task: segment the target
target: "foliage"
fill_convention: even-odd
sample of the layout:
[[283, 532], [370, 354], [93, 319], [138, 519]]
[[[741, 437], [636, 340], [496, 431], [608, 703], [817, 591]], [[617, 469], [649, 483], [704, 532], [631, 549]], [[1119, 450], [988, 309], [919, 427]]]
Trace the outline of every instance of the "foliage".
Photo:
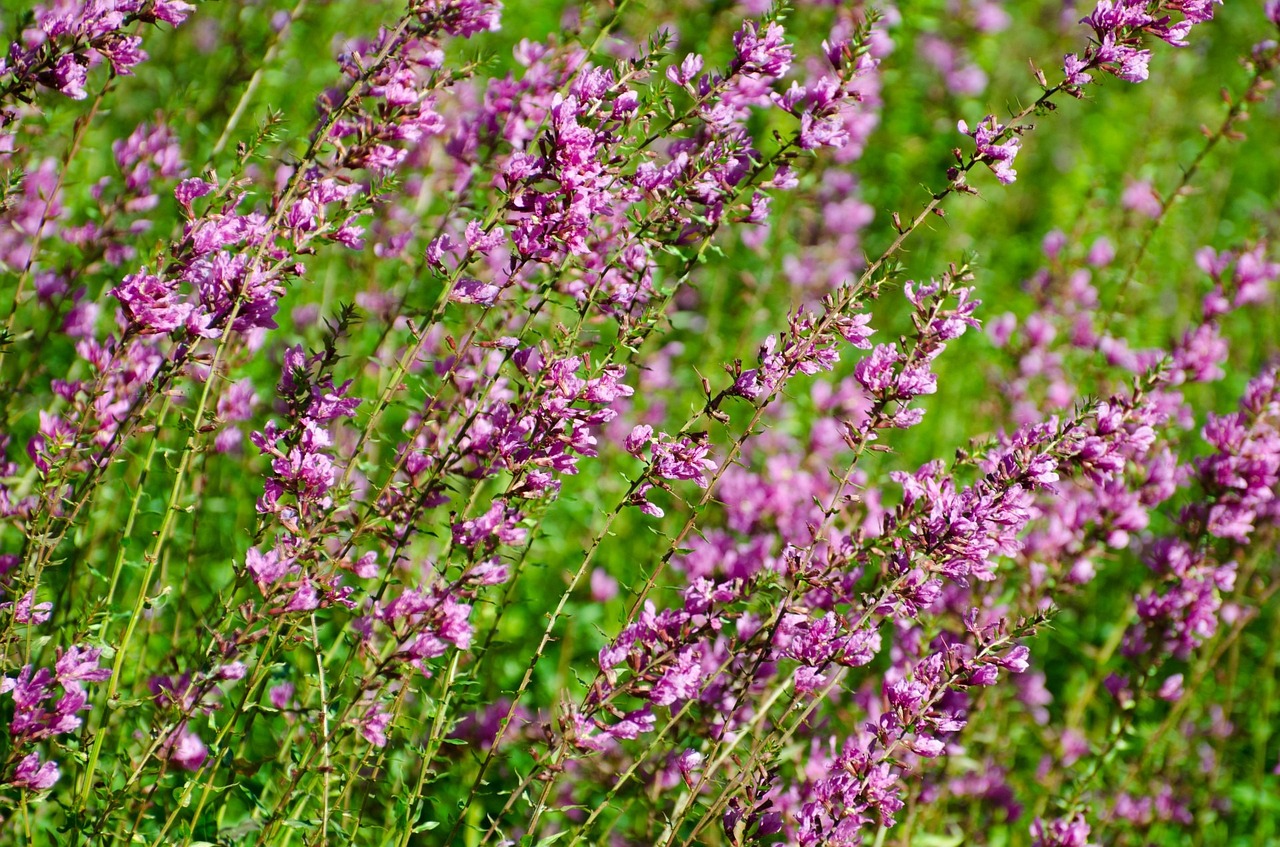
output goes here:
[[1100, 0], [1095, 7], [1030, 0], [603, 2], [47, 0], [5, 11], [0, 79], [0, 399], [0, 843], [626, 845], [1260, 844], [1275, 840], [1280, 432], [1274, 289], [1280, 276], [1280, 113], [1271, 89], [1280, 58], [1280, 4], [1234, 0]]

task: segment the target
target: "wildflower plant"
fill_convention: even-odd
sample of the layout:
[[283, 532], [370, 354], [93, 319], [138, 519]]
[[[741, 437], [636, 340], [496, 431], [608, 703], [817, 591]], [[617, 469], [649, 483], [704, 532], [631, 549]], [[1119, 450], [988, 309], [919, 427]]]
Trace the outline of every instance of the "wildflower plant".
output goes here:
[[1269, 843], [1275, 836], [1280, 432], [1277, 350], [1280, 4], [1250, 0], [639, 2], [30, 0], [0, 16], [0, 405], [0, 844], [759, 845]]

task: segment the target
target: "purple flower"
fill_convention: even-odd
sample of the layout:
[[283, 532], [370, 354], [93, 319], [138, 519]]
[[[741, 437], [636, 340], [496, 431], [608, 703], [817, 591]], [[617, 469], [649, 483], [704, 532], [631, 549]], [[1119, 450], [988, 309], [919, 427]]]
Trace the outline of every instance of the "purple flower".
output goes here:
[[1047, 823], [1038, 817], [1031, 826], [1031, 833], [1035, 847], [1089, 847], [1088, 837], [1091, 831], [1082, 814], [1077, 814], [1070, 817], [1054, 820]]
[[208, 756], [208, 749], [203, 740], [184, 723], [171, 739], [167, 747], [168, 759], [187, 771], [196, 771], [203, 765]]
[[657, 440], [652, 443], [653, 457], [653, 474], [659, 478], [671, 480], [691, 480], [701, 488], [706, 488], [709, 484], [707, 473], [716, 469], [716, 463], [708, 457], [711, 448], [709, 442], [692, 438], [688, 436], [682, 436], [674, 441]]
[[606, 730], [615, 740], [633, 740], [646, 733], [653, 731], [656, 724], [656, 717], [647, 709], [640, 709], [629, 713]]
[[273, 707], [281, 711], [287, 710], [290, 706], [295, 691], [295, 687], [293, 683], [285, 682], [270, 688], [268, 694], [269, 700]]
[[498, 286], [484, 283], [477, 279], [465, 277], [456, 282], [450, 294], [450, 300], [457, 303], [476, 304], [491, 306], [496, 302], [501, 290]]
[[14, 621], [20, 624], [40, 624], [49, 620], [53, 604], [49, 602], [35, 603], [35, 591], [29, 591], [13, 604], [8, 603], [0, 604], [0, 608], [7, 606], [13, 606]]
[[605, 603], [617, 596], [619, 588], [618, 581], [602, 569], [597, 568], [592, 571], [590, 579], [590, 589], [592, 600], [598, 603]]
[[688, 646], [681, 651], [674, 662], [654, 685], [650, 695], [651, 702], [658, 706], [669, 706], [697, 697], [703, 676], [701, 655], [696, 647]]
[[197, 198], [207, 195], [215, 190], [216, 186], [199, 178], [189, 178], [181, 181], [174, 191], [175, 197], [182, 206], [189, 210], [192, 202]]
[[876, 346], [868, 356], [859, 361], [855, 368], [855, 378], [872, 396], [890, 394], [896, 385], [896, 378], [893, 367], [901, 358], [895, 344], [883, 344]]
[[130, 322], [130, 329], [139, 334], [167, 334], [185, 325], [193, 312], [193, 305], [183, 302], [176, 288], [159, 277], [145, 272], [137, 274], [131, 274], [109, 292], [121, 303]]
[[1160, 198], [1150, 182], [1129, 179], [1121, 198], [1122, 206], [1146, 217], [1153, 219], [1158, 218], [1162, 212], [1162, 204]]
[[783, 76], [791, 65], [792, 51], [785, 39], [785, 32], [779, 24], [771, 22], [762, 26], [753, 21], [746, 21], [741, 29], [734, 34], [733, 41], [736, 52], [736, 63], [739, 69], [746, 73], [757, 73], [777, 78]]
[[52, 762], [41, 763], [38, 754], [33, 752], [27, 755], [19, 761], [10, 780], [13, 786], [33, 791], [41, 791], [49, 789], [56, 783], [60, 776], [60, 772], [57, 766]]
[[419, 5], [420, 13], [438, 21], [442, 29], [449, 34], [466, 38], [481, 32], [499, 30], [501, 21], [502, 3], [497, 0], [424, 0]]
[[974, 139], [976, 147], [975, 160], [986, 164], [1002, 184], [1012, 184], [1016, 179], [1017, 173], [1012, 166], [1021, 146], [1021, 139], [1018, 134], [1018, 128], [1010, 128], [997, 122], [994, 116], [988, 114], [972, 131], [964, 120], [959, 121], [958, 128], [960, 132]]
[[362, 737], [370, 744], [376, 747], [385, 747], [387, 743], [386, 729], [391, 724], [392, 716], [380, 702], [373, 702], [360, 715], [356, 722], [357, 727]]
[[57, 61], [54, 71], [54, 78], [55, 84], [60, 91], [71, 99], [80, 100], [87, 98], [87, 93], [84, 87], [87, 81], [87, 66], [84, 60], [74, 55], [63, 55]]
[[[1087, 69], [1097, 68], [1130, 82], [1139, 83], [1148, 79], [1151, 52], [1143, 47], [1142, 35], [1152, 35], [1173, 46], [1188, 46], [1187, 38], [1194, 26], [1212, 20], [1215, 5], [1220, 5], [1222, 0], [1165, 0], [1154, 4], [1132, 0], [1099, 0], [1094, 10], [1080, 21], [1094, 30], [1095, 42], [1088, 47], [1082, 57], [1072, 54], [1067, 56], [1064, 65], [1067, 86], [1079, 87], [1092, 81]], [[1169, 11], [1181, 12], [1183, 20], [1175, 22]]]
[[673, 64], [667, 67], [666, 72], [667, 78], [677, 85], [686, 86], [693, 82], [696, 77], [702, 70], [704, 62], [702, 56], [695, 54], [687, 54], [678, 66]]
[[175, 26], [181, 24], [194, 9], [193, 5], [183, 0], [154, 0], [150, 10], [156, 19]]
[[268, 587], [276, 582], [292, 569], [292, 563], [289, 558], [278, 550], [273, 548], [264, 554], [259, 552], [256, 548], [251, 548], [246, 552], [245, 564], [260, 589], [265, 592]]
[[101, 654], [101, 649], [73, 646], [60, 654], [55, 665], [55, 672], [61, 685], [71, 681], [81, 681], [98, 682], [110, 679], [111, 669], [98, 667]]
[[284, 612], [308, 612], [319, 608], [321, 600], [320, 595], [314, 582], [308, 578], [304, 578], [296, 586], [292, 594], [284, 606]]

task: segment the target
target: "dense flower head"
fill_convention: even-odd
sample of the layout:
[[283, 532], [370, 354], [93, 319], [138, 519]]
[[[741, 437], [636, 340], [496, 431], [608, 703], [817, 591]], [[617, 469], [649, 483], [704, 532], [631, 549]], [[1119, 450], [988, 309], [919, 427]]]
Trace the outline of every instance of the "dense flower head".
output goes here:
[[777, 78], [783, 76], [790, 66], [792, 59], [792, 51], [785, 38], [785, 33], [781, 25], [775, 22], [770, 22], [760, 25], [749, 20], [734, 36], [733, 40], [736, 53], [736, 64], [746, 73], [758, 73]]
[[118, 287], [112, 289], [112, 293], [119, 301], [135, 330], [140, 334], [166, 334], [186, 325], [195, 307], [191, 303], [182, 302], [180, 293], [158, 276], [146, 272], [127, 275]]
[[89, 696], [85, 684], [107, 681], [113, 671], [99, 666], [102, 650], [74, 645], [65, 651], [59, 650], [53, 670], [26, 665], [14, 676], [0, 676], [0, 695], [6, 694], [12, 699], [13, 715], [7, 729], [12, 749], [10, 756], [11, 764], [16, 755], [21, 757], [8, 775], [0, 773], [0, 785], [8, 784], [33, 791], [45, 791], [59, 780], [60, 770], [55, 761], [43, 760], [39, 752], [29, 750], [35, 744], [75, 732], [84, 724], [80, 713], [89, 709]]
[[[1095, 68], [1112, 74], [1125, 81], [1139, 83], [1148, 80], [1152, 51], [1143, 47], [1142, 34], [1148, 34], [1177, 47], [1188, 46], [1187, 38], [1195, 26], [1212, 20], [1216, 6], [1222, 5], [1222, 0], [1166, 0], [1156, 3], [1138, 2], [1134, 0], [1099, 0], [1094, 10], [1080, 21], [1093, 30], [1094, 39], [1083, 55], [1068, 54], [1064, 64], [1067, 86], [1079, 86], [1094, 81], [1089, 71]], [[1178, 13], [1182, 19], [1175, 19], [1169, 12]]]
[[497, 0], [415, 0], [415, 10], [433, 20], [438, 20], [441, 27], [447, 34], [464, 37], [469, 37], [481, 32], [499, 29], [501, 21], [502, 3]]

